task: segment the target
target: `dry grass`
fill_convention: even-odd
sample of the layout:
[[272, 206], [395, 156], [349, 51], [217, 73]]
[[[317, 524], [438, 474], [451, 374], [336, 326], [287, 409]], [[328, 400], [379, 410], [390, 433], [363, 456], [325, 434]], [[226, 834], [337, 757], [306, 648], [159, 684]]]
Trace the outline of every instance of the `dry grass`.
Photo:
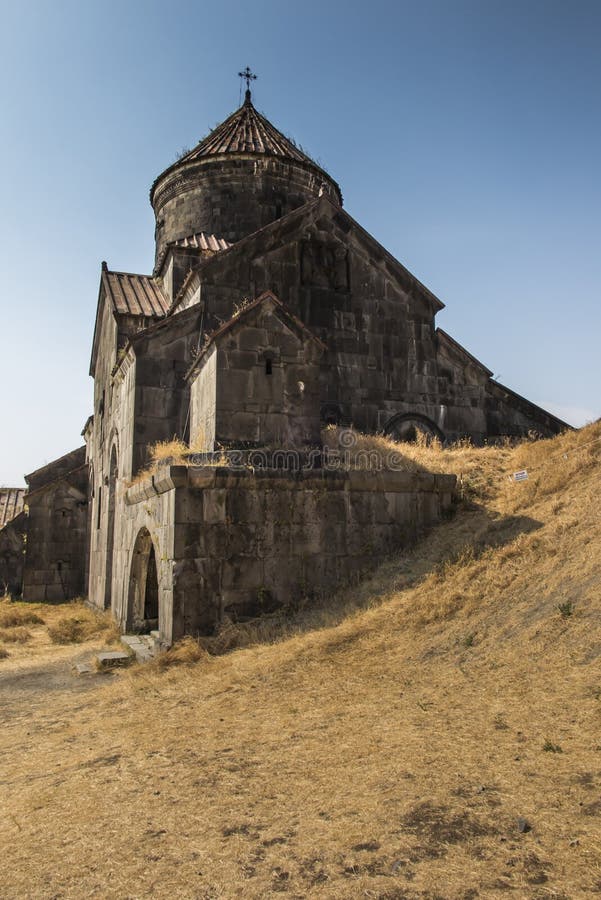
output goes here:
[[175, 465], [180, 464], [190, 450], [187, 444], [175, 438], [169, 441], [164, 441], [158, 442], [151, 446], [149, 450], [150, 459], [152, 464], [159, 464], [167, 460], [171, 460]]
[[71, 605], [72, 610], [69, 615], [63, 615], [56, 622], [49, 626], [48, 633], [52, 642], [58, 644], [82, 643], [101, 636], [105, 643], [111, 643], [119, 640], [119, 632], [109, 613], [98, 613], [86, 607], [81, 602], [77, 601]]
[[[2, 803], [3, 895], [13, 897], [303, 898], [418, 900], [516, 897], [531, 900], [593, 896], [601, 890], [601, 614], [599, 486], [600, 423], [553, 441], [498, 448], [406, 451], [437, 454], [441, 470], [457, 464], [470, 483], [469, 498], [452, 521], [434, 529], [424, 542], [326, 603], [315, 628], [303, 627], [301, 609], [293, 633], [282, 633], [271, 620], [267, 642], [215, 657], [190, 641], [170, 653], [186, 664], [160, 671], [160, 663], [105, 682], [82, 702], [81, 691], [40, 694], [28, 690], [25, 715], [18, 706], [0, 733], [3, 768]], [[241, 639], [231, 623], [221, 635], [222, 650]], [[531, 473], [528, 482], [512, 483], [507, 475], [526, 466]], [[3, 672], [12, 672], [13, 659], [3, 662]]]
[[0, 641], [7, 643], [25, 643], [31, 640], [32, 635], [29, 630], [23, 627], [16, 626], [14, 627], [0, 629]]
[[150, 460], [149, 464], [145, 467], [139, 470], [133, 478], [129, 481], [127, 486], [131, 487], [156, 474], [161, 464], [169, 460], [174, 465], [182, 465], [186, 464], [186, 456], [190, 451], [190, 447], [182, 441], [174, 437], [174, 438], [168, 441], [160, 441], [149, 447], [148, 452]]
[[141, 669], [138, 670], [137, 674], [144, 674], [145, 678], [151, 671], [162, 672], [174, 666], [189, 666], [207, 658], [207, 650], [204, 649], [200, 641], [188, 636], [184, 638], [165, 651], [159, 654]]
[[[189, 445], [176, 438], [166, 441], [160, 441], [149, 447], [150, 463], [142, 469], [129, 481], [127, 486], [131, 487], [156, 474], [162, 464], [168, 462], [172, 465], [187, 466], [191, 465], [190, 454], [205, 452], [206, 444], [203, 435], [199, 434]], [[227, 465], [227, 458], [224, 454], [205, 465]]]
[[0, 628], [4, 629], [33, 624], [43, 624], [43, 620], [38, 614], [27, 608], [26, 604], [14, 602], [9, 598], [4, 597], [0, 602]]
[[[4, 644], [11, 645], [9, 666], [21, 667], [39, 659], [48, 662], [60, 656], [59, 647], [73, 643], [88, 646], [93, 642], [100, 648], [119, 639], [119, 633], [108, 613], [98, 614], [88, 608], [79, 600], [61, 604], [31, 604], [20, 601], [12, 601], [10, 597], [0, 598], [0, 621], [7, 624], [0, 631], [0, 660], [7, 660], [9, 653]], [[0, 672], [5, 675], [10, 671], [4, 661]]]

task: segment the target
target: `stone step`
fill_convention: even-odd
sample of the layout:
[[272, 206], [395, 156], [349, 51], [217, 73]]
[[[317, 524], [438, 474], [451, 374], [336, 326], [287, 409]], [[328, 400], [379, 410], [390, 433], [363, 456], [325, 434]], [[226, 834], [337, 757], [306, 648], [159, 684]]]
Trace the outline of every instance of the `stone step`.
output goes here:
[[80, 662], [75, 665], [75, 669], [78, 675], [82, 676], [85, 675], [89, 675], [93, 674], [97, 671], [91, 663], [85, 662]]
[[129, 665], [131, 661], [131, 656], [129, 653], [121, 651], [108, 651], [97, 654], [96, 659], [97, 667], [101, 670], [105, 670]]
[[137, 634], [133, 635], [122, 635], [121, 642], [130, 649], [138, 662], [146, 662], [153, 658], [158, 649], [154, 636], [145, 634]]
[[141, 645], [140, 648], [134, 650], [137, 662], [142, 663], [147, 662], [154, 658], [155, 654], [154, 650], [143, 645]]

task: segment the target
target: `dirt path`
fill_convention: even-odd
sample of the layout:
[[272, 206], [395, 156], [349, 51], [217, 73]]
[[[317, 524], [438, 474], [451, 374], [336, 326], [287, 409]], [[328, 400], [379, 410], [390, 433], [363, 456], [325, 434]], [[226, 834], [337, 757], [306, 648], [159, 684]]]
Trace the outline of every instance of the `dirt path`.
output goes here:
[[3, 661], [0, 671], [0, 726], [5, 726], [14, 718], [30, 717], [34, 722], [38, 714], [60, 705], [60, 697], [64, 694], [68, 705], [72, 705], [72, 696], [93, 692], [106, 683], [108, 676], [101, 674], [79, 675], [74, 667], [79, 663], [92, 661], [95, 651], [101, 650], [103, 645], [97, 643], [83, 646], [78, 645], [61, 648], [63, 652], [57, 658], [57, 654], [18, 661], [8, 669], [8, 660]]

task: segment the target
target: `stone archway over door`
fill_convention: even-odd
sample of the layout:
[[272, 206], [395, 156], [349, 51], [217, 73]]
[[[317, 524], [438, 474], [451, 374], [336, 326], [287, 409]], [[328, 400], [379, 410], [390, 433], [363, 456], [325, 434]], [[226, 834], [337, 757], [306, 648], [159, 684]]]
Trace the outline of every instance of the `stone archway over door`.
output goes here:
[[116, 488], [118, 473], [118, 467], [116, 447], [113, 446], [111, 454], [109, 473], [108, 502], [107, 529], [106, 567], [105, 582], [104, 607], [106, 609], [111, 608], [112, 598], [112, 586], [115, 526], [115, 514]]
[[139, 633], [150, 632], [158, 627], [159, 613], [159, 592], [157, 559], [154, 545], [148, 529], [144, 528], [139, 533], [136, 540], [132, 557], [128, 592], [127, 629]]
[[418, 413], [411, 413], [394, 416], [386, 425], [384, 431], [386, 435], [399, 442], [414, 443], [418, 441], [421, 434], [428, 442], [434, 439], [444, 442], [445, 437], [440, 428], [430, 419]]

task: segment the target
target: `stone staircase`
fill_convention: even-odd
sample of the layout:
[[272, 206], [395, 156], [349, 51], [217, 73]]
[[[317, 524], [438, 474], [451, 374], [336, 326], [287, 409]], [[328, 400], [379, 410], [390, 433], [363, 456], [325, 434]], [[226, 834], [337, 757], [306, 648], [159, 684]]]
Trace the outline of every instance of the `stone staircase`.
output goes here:
[[141, 663], [146, 662], [153, 658], [160, 648], [160, 637], [158, 631], [151, 631], [150, 634], [140, 634], [122, 635], [121, 641], [134, 655], [137, 661]]
[[74, 668], [78, 675], [91, 675], [117, 668], [126, 667], [135, 659], [140, 663], [147, 662], [153, 658], [161, 648], [160, 636], [158, 631], [153, 631], [148, 634], [130, 634], [121, 636], [121, 642], [124, 646], [124, 650], [106, 650], [96, 654], [93, 660], [81, 660], [75, 664]]

